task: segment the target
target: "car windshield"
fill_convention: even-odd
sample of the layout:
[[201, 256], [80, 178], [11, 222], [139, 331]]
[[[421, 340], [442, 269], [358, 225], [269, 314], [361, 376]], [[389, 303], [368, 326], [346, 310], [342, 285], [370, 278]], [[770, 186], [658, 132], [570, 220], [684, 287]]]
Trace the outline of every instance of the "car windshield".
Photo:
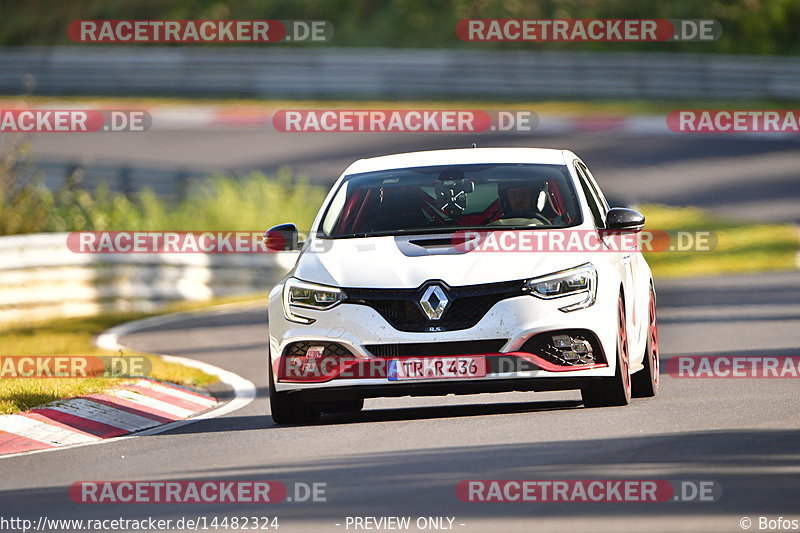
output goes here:
[[446, 232], [468, 229], [548, 229], [575, 226], [582, 220], [576, 197], [566, 166], [538, 164], [481, 164], [406, 168], [365, 173], [346, 176], [325, 212], [320, 229], [324, 238], [337, 238]]

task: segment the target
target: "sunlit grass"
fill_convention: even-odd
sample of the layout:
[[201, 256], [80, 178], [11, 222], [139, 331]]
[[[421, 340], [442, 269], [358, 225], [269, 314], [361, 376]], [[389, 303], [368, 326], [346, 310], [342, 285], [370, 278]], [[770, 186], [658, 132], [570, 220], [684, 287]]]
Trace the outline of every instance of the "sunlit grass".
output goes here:
[[715, 233], [717, 244], [714, 250], [706, 252], [654, 252], [645, 254], [656, 277], [689, 277], [718, 274], [791, 270], [796, 268], [796, 259], [800, 244], [800, 238], [796, 227], [786, 224], [766, 224], [738, 221], [713, 215], [699, 208], [679, 208], [656, 205], [639, 206], [647, 219], [646, 229], [672, 231], [710, 231]]
[[49, 217], [50, 224], [46, 231], [117, 230], [156, 231], [259, 231], [276, 224], [290, 220], [302, 228], [309, 228], [324, 197], [323, 189], [293, 178], [287, 171], [275, 177], [268, 177], [257, 172], [241, 178], [225, 176], [213, 176], [196, 184], [186, 197], [173, 204], [150, 190], [144, 190], [137, 199], [130, 199], [119, 193], [113, 193], [104, 188], [94, 191], [77, 190], [58, 193], [53, 200], [54, 210]]
[[275, 176], [266, 176], [260, 173], [239, 177], [216, 175], [195, 183], [186, 196], [178, 201], [167, 200], [147, 188], [131, 199], [120, 192], [112, 192], [102, 185], [96, 190], [65, 189], [54, 192], [40, 186], [32, 185], [16, 186], [13, 175], [0, 176], [7, 187], [0, 186], [0, 234], [77, 231], [261, 231], [275, 224], [292, 221], [304, 230], [309, 228], [324, 198], [325, 190], [307, 183], [284, 171]]

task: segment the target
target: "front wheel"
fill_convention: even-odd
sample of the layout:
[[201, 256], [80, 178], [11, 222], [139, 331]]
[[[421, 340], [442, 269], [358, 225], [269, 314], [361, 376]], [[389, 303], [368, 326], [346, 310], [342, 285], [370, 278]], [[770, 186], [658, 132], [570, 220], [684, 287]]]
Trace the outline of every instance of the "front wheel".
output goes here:
[[[315, 422], [320, 418], [320, 411], [316, 404], [303, 401], [299, 396], [284, 392], [277, 392], [274, 382], [273, 370], [270, 366], [268, 370], [269, 378], [269, 397], [271, 414], [273, 421], [277, 424], [299, 424]], [[270, 365], [272, 364], [270, 356]]]
[[648, 336], [643, 362], [644, 368], [636, 373], [632, 376], [632, 389], [634, 397], [652, 397], [657, 394], [659, 386], [659, 360], [658, 337], [656, 314], [656, 302], [654, 289], [651, 284], [650, 291]]
[[621, 294], [618, 303], [618, 328], [616, 358], [616, 371], [613, 377], [597, 379], [580, 390], [584, 406], [591, 407], [623, 406], [630, 403], [631, 395], [631, 379], [629, 362], [626, 319], [624, 301]]

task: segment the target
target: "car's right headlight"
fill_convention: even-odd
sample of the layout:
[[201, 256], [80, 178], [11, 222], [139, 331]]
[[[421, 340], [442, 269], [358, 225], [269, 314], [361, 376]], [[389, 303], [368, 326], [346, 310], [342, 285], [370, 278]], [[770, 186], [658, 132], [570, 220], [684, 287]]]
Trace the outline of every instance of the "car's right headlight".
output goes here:
[[595, 302], [597, 287], [597, 272], [594, 266], [588, 263], [571, 269], [527, 280], [524, 285], [524, 290], [534, 296], [544, 299], [551, 299], [580, 294], [586, 294], [585, 298], [577, 303], [559, 308], [564, 312], [568, 312], [591, 306]]
[[333, 308], [346, 298], [344, 292], [339, 288], [302, 281], [295, 278], [289, 278], [285, 283], [283, 289], [283, 308], [285, 317], [291, 321], [306, 324], [313, 323], [314, 319], [298, 315], [293, 312], [292, 307], [320, 310], [327, 310]]

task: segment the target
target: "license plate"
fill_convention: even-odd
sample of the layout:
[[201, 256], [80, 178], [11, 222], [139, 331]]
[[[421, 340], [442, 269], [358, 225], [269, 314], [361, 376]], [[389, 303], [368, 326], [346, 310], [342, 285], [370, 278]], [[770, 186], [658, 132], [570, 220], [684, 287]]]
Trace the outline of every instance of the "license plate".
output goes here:
[[486, 377], [487, 372], [486, 358], [482, 355], [473, 357], [436, 357], [397, 359], [389, 361], [388, 374], [388, 380], [431, 379], [468, 378]]

